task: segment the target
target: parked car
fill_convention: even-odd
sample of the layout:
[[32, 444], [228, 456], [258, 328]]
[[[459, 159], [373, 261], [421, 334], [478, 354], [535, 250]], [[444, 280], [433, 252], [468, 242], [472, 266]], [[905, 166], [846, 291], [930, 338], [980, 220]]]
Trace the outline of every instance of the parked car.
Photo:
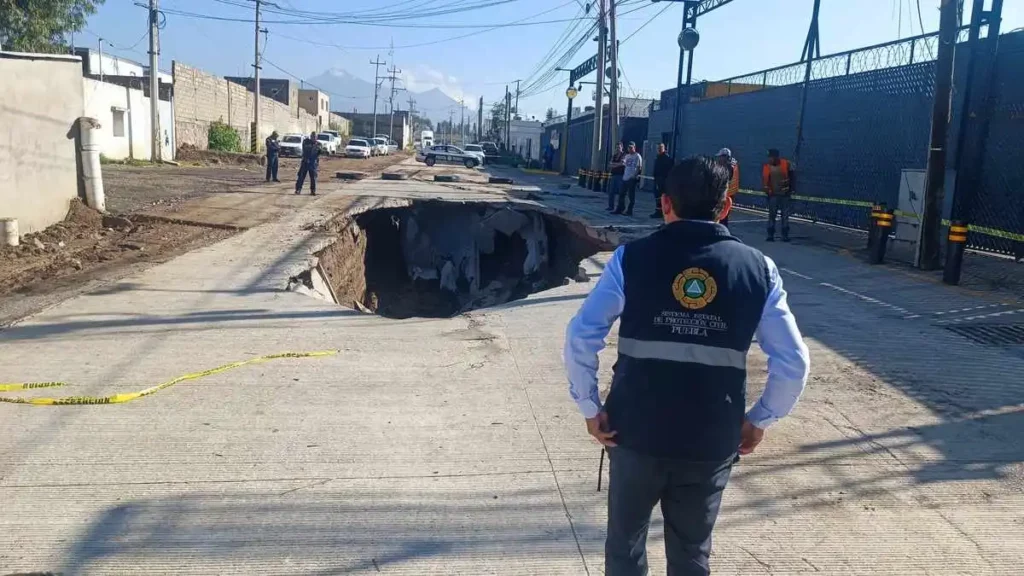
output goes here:
[[345, 148], [345, 156], [351, 158], [370, 158], [373, 154], [371, 144], [364, 139], [350, 139]]
[[423, 153], [423, 161], [426, 165], [431, 166], [438, 162], [452, 164], [462, 164], [468, 168], [474, 168], [482, 163], [478, 156], [474, 154], [470, 154], [455, 146], [449, 145], [437, 145]]
[[322, 132], [332, 135], [335, 139], [338, 145], [339, 151], [341, 147], [344, 140], [340, 132], [333, 130], [325, 130]]
[[481, 145], [473, 144], [469, 144], [465, 146], [464, 151], [468, 154], [472, 154], [478, 156], [481, 166], [485, 163], [486, 154]]
[[326, 132], [322, 132], [317, 135], [318, 144], [322, 152], [331, 155], [338, 153], [339, 141], [331, 134]]
[[375, 146], [377, 155], [388, 155], [390, 152], [387, 140], [383, 138], [373, 138], [370, 143]]
[[494, 142], [479, 142], [479, 144], [487, 156], [496, 156], [500, 155], [499, 149]]
[[304, 138], [303, 134], [290, 133], [282, 136], [280, 140], [280, 155], [283, 157], [302, 157], [302, 142]]

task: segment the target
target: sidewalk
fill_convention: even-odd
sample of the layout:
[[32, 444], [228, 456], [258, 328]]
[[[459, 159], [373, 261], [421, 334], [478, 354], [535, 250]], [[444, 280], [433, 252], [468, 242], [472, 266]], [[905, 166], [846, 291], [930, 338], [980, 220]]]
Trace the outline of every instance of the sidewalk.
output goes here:
[[[450, 319], [393, 321], [352, 311], [283, 290], [289, 276], [308, 266], [309, 255], [331, 239], [307, 229], [353, 203], [373, 202], [380, 196], [477, 199], [482, 192], [427, 183], [368, 180], [344, 186], [324, 183], [324, 194], [286, 216], [46, 311], [0, 333], [2, 381], [67, 380], [69, 388], [37, 391], [37, 395], [101, 395], [138, 389], [189, 372], [274, 352], [338, 349], [336, 357], [274, 361], [186, 382], [126, 405], [35, 407], [0, 404], [0, 529], [9, 536], [0, 556], [2, 572], [233, 574], [602, 574], [606, 494], [596, 491], [599, 449], [589, 438], [566, 389], [560, 359], [564, 328], [593, 283], [573, 283], [498, 307]], [[1010, 574], [1024, 564], [1024, 405], [1024, 358], [1015, 347], [984, 345], [964, 337], [943, 323], [970, 315], [953, 311], [991, 304], [970, 292], [944, 287], [800, 242], [761, 246], [758, 217], [739, 214], [733, 230], [777, 260], [812, 355], [812, 380], [794, 415], [771, 429], [761, 449], [736, 467], [715, 536], [715, 574]], [[600, 198], [557, 196], [557, 186], [538, 202], [594, 218], [595, 226], [618, 225], [626, 219], [598, 214]], [[766, 359], [755, 346], [748, 360], [752, 402], [764, 384]], [[656, 516], [650, 539], [652, 573], [664, 573], [662, 523]], [[602, 357], [601, 382], [609, 382], [616, 335]], [[608, 254], [583, 262], [595, 279]]]

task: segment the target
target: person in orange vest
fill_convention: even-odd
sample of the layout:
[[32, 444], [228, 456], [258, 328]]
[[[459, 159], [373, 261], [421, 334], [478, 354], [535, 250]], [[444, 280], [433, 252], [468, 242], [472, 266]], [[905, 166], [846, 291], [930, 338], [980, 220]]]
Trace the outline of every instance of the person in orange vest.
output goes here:
[[731, 170], [731, 177], [727, 189], [726, 202], [720, 216], [719, 223], [728, 226], [728, 215], [733, 205], [735, 196], [739, 190], [739, 169], [737, 160], [732, 155], [730, 148], [722, 148], [716, 155], [717, 162]]
[[763, 187], [768, 199], [768, 218], [767, 241], [773, 242], [775, 234], [775, 224], [777, 215], [781, 217], [781, 225], [782, 239], [785, 243], [790, 241], [789, 232], [789, 219], [791, 208], [791, 195], [795, 187], [795, 166], [786, 159], [781, 157], [778, 149], [769, 149], [768, 154], [768, 162], [764, 164], [762, 172]]

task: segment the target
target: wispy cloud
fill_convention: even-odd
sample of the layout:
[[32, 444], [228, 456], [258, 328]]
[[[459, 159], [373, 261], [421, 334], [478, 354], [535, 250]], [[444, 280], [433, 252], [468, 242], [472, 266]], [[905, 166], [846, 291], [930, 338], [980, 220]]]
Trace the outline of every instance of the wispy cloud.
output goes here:
[[453, 99], [458, 100], [463, 97], [467, 103], [475, 101], [476, 96], [465, 91], [458, 78], [423, 64], [419, 64], [403, 71], [402, 76], [406, 89], [418, 92], [426, 91], [437, 88]]

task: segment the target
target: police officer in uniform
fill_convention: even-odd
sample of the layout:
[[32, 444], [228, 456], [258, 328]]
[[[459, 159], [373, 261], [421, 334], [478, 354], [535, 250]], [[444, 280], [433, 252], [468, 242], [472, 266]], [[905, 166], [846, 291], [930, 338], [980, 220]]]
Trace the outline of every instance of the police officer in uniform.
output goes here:
[[[730, 170], [707, 156], [684, 160], [670, 171], [660, 203], [667, 224], [649, 236], [617, 248], [599, 280], [568, 327], [564, 353], [571, 394], [585, 418], [588, 432], [607, 448], [610, 460], [605, 572], [607, 576], [647, 575], [646, 539], [653, 507], [660, 502], [663, 514], [668, 574], [676, 576], [704, 576], [710, 573], [711, 536], [730, 471], [739, 454], [750, 454], [761, 441], [766, 428], [790, 412], [804, 389], [809, 367], [808, 352], [788, 305], [777, 266], [759, 251], [743, 244], [716, 221], [726, 201]], [[769, 358], [767, 383], [762, 397], [746, 411], [746, 356], [754, 336]], [[597, 386], [598, 354], [616, 318], [620, 320], [617, 361], [607, 401], [602, 405]]]
[[295, 190], [296, 195], [300, 194], [307, 174], [310, 179], [311, 195], [316, 195], [316, 184], [317, 180], [320, 149], [317, 139], [317, 132], [312, 132], [309, 138], [304, 139], [302, 145], [302, 157], [297, 179]]
[[280, 150], [280, 143], [278, 139], [278, 133], [274, 130], [265, 142], [267, 154], [266, 182], [281, 182], [278, 178], [278, 174]]

